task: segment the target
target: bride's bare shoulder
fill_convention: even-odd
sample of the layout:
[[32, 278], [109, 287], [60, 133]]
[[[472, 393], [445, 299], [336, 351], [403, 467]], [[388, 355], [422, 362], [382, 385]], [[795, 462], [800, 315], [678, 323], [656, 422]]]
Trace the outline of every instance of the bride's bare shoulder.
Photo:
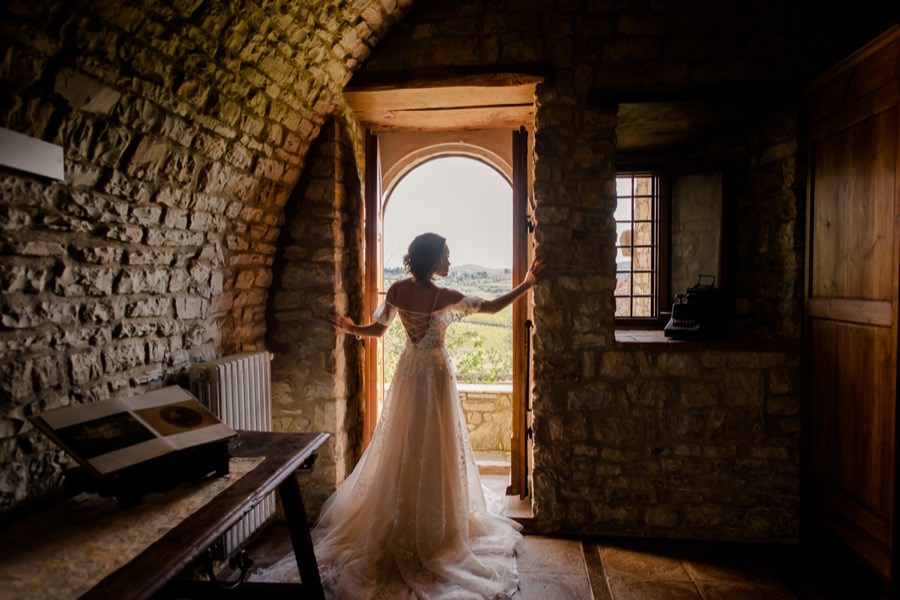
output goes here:
[[387, 292], [386, 299], [395, 305], [398, 297], [405, 294], [408, 290], [412, 282], [412, 278], [406, 278], [392, 283]]
[[465, 295], [459, 291], [447, 288], [441, 288], [439, 298], [440, 300], [439, 305], [440, 309], [457, 303], [465, 297]]

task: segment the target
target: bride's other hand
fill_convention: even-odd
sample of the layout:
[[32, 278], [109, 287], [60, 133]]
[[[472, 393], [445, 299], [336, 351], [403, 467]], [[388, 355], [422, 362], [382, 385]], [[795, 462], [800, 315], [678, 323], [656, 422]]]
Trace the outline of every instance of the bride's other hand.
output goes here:
[[349, 317], [332, 312], [329, 319], [333, 327], [339, 331], [346, 333], [352, 334], [356, 323]]
[[537, 258], [535, 258], [532, 262], [528, 272], [525, 277], [525, 282], [532, 286], [545, 279], [548, 273], [547, 267], [543, 261]]

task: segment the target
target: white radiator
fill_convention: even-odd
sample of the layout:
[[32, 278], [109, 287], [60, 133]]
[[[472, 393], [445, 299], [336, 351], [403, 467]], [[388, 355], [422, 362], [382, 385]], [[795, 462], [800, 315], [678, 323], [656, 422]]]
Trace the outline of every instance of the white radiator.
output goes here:
[[[262, 351], [236, 354], [209, 362], [192, 365], [189, 372], [190, 389], [200, 402], [222, 421], [234, 429], [258, 431], [272, 431], [270, 353]], [[273, 492], [225, 533], [221, 541], [223, 553], [219, 558], [227, 558], [237, 550], [246, 539], [275, 513], [275, 497]]]

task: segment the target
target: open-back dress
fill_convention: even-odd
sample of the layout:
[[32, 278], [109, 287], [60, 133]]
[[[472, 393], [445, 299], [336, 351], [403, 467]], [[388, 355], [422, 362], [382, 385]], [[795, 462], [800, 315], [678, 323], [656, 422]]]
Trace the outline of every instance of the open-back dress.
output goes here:
[[521, 527], [513, 520], [488, 511], [459, 400], [453, 367], [443, 341], [448, 325], [479, 309], [482, 300], [467, 296], [455, 304], [427, 313], [403, 310], [385, 301], [373, 315], [378, 322], [388, 326], [399, 313], [407, 337], [380, 419], [370, 443], [356, 467], [325, 504], [312, 536], [327, 596], [338, 599], [395, 598], [430, 600], [461, 600], [509, 598], [519, 587], [514, 551]]

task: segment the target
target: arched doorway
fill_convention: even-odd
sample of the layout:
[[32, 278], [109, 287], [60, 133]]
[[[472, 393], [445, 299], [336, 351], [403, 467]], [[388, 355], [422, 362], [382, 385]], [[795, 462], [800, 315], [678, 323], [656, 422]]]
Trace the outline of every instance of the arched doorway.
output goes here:
[[[368, 145], [367, 154], [381, 180], [370, 178], [366, 184], [384, 195], [368, 194], [367, 215], [378, 214], [377, 224], [367, 219], [367, 265], [378, 262], [377, 274], [367, 273], [370, 308], [380, 302], [390, 282], [406, 276], [400, 265], [407, 246], [415, 235], [430, 230], [447, 237], [452, 263], [450, 279], [439, 283], [475, 295], [492, 298], [510, 289], [512, 282], [524, 276], [529, 253], [527, 222], [527, 135], [523, 129], [511, 136], [509, 131], [483, 131], [479, 143], [470, 143], [472, 132], [407, 134], [393, 138], [384, 135]], [[525, 432], [527, 428], [524, 395], [526, 302], [520, 301], [508, 312], [495, 317], [493, 322], [479, 315], [451, 329], [460, 340], [448, 336], [448, 346], [457, 345], [456, 361], [463, 389], [467, 384], [505, 386], [505, 401], [509, 408], [502, 432], [483, 426], [485, 414], [472, 415], [469, 427], [474, 446], [494, 437], [498, 453], [510, 450], [512, 477], [507, 493], [528, 496], [528, 474]], [[384, 381], [390, 381], [393, 352], [390, 332], [387, 337], [387, 357], [370, 345], [368, 351], [367, 386], [382, 394]], [[374, 428], [375, 406], [369, 405], [366, 427]], [[521, 163], [517, 180], [513, 148], [518, 144]], [[402, 331], [398, 330], [393, 344], [402, 347]]]
[[[512, 185], [505, 176], [482, 160], [462, 155], [437, 155], [412, 167], [392, 187], [383, 203], [382, 270], [382, 290], [387, 290], [393, 282], [407, 277], [402, 261], [409, 242], [420, 233], [430, 231], [444, 236], [451, 251], [450, 276], [436, 282], [439, 286], [458, 290], [468, 295], [491, 299], [512, 287]], [[468, 426], [473, 449], [483, 473], [499, 474], [508, 472], [512, 440], [513, 331], [512, 306], [494, 315], [474, 315], [449, 329], [446, 338], [447, 347], [456, 369], [461, 402]], [[382, 378], [386, 387], [390, 385], [396, 360], [405, 343], [401, 325], [396, 320], [383, 339]]]

